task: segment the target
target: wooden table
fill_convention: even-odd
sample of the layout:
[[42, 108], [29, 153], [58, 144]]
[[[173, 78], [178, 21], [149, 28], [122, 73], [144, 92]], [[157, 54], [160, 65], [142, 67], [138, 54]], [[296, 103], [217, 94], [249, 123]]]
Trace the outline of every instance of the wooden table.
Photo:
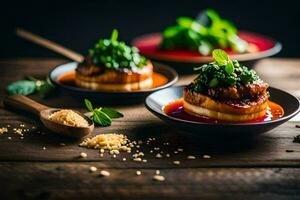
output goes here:
[[[52, 134], [43, 129], [37, 119], [25, 113], [14, 112], [0, 108], [0, 128], [9, 125], [9, 132], [0, 135], [0, 199], [151, 199], [276, 199], [300, 199], [300, 144], [292, 142], [294, 136], [300, 134], [300, 129], [295, 127], [296, 122], [288, 122], [272, 131], [250, 140], [232, 139], [226, 140], [215, 138], [191, 138], [185, 134], [173, 129], [149, 113], [142, 104], [127, 106], [116, 106], [116, 108], [125, 114], [125, 118], [114, 120], [112, 127], [96, 128], [92, 134], [109, 133], [113, 132], [126, 134], [132, 140], [146, 140], [153, 137], [156, 139], [147, 146], [144, 142], [139, 150], [145, 153], [146, 163], [132, 161], [132, 154], [123, 153], [114, 158], [107, 153], [101, 158], [98, 150], [79, 148], [80, 141], [66, 139]], [[280, 59], [267, 59], [259, 63], [256, 68], [260, 75], [272, 85], [289, 91], [300, 96], [300, 60]], [[46, 75], [48, 71], [57, 65], [68, 61], [55, 59], [23, 59], [1, 60], [0, 65], [1, 72], [0, 97], [1, 103], [5, 93], [5, 88], [8, 83], [23, 78], [27, 75], [42, 77]], [[75, 108], [84, 111], [83, 103], [71, 97], [58, 93], [55, 97], [48, 99], [42, 99], [35, 95], [30, 97], [49, 106]], [[160, 170], [160, 174], [167, 179], [162, 182], [154, 181], [152, 178], [156, 170]], [[194, 75], [185, 75], [180, 78], [179, 84], [188, 83]], [[14, 133], [13, 128], [29, 129], [22, 137]], [[112, 174], [108, 177], [99, 177], [99, 170], [105, 170]], [[98, 172], [92, 173], [88, 170], [92, 166], [98, 167]], [[86, 152], [88, 156], [84, 159], [78, 157], [81, 152]], [[161, 152], [163, 158], [156, 158], [156, 152]], [[190, 155], [196, 156], [195, 160], [186, 159]], [[180, 161], [180, 165], [173, 165], [174, 160]], [[139, 176], [135, 175], [137, 170], [143, 173]], [[156, 147], [160, 147], [158, 151], [150, 152]], [[211, 158], [202, 158], [208, 154]], [[179, 147], [183, 152], [176, 152]], [[169, 158], [165, 157], [166, 153], [170, 154]], [[125, 157], [127, 161], [121, 161]]]

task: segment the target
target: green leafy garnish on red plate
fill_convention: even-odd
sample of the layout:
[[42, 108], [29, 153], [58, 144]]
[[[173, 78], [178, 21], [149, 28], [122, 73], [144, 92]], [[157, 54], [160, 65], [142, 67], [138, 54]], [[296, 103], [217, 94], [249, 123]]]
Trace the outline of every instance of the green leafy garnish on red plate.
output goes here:
[[160, 45], [161, 49], [167, 50], [182, 49], [193, 51], [198, 51], [202, 55], [210, 55], [215, 48], [229, 49], [237, 53], [243, 53], [247, 51], [248, 43], [237, 35], [237, 29], [232, 22], [228, 20], [221, 17], [216, 11], [211, 9], [207, 9], [200, 13], [198, 17], [194, 19], [189, 17], [180, 17], [176, 19], [177, 25], [168, 27], [162, 32], [163, 39]]

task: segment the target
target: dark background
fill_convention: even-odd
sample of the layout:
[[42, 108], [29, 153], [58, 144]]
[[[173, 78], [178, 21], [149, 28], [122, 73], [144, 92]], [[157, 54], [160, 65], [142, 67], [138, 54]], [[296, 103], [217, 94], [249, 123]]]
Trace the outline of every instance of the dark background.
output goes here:
[[85, 55], [88, 48], [100, 37], [108, 37], [113, 27], [120, 31], [120, 38], [129, 42], [135, 37], [145, 33], [160, 31], [166, 26], [174, 23], [176, 18], [184, 15], [194, 17], [201, 10], [207, 8], [214, 8], [224, 17], [233, 21], [239, 29], [261, 33], [279, 40], [283, 45], [283, 51], [277, 56], [286, 57], [300, 57], [300, 52], [297, 50], [300, 43], [300, 37], [299, 8], [297, 1], [287, 0], [276, 1], [268, 0], [242, 0], [236, 1], [222, 0], [183, 0], [179, 1], [137, 0], [114, 0], [92, 1], [24, 1], [20, 2], [12, 0], [7, 2], [1, 6], [0, 20], [2, 29], [0, 42], [2, 47], [0, 57], [13, 57], [26, 56], [35, 57], [39, 56], [46, 57], [60, 57], [58, 55], [14, 36], [14, 27], [21, 27], [35, 33], [62, 44]]

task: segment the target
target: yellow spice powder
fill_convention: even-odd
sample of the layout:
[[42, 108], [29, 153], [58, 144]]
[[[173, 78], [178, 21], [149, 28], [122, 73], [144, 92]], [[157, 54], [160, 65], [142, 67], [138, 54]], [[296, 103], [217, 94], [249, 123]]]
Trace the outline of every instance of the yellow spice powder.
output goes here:
[[53, 121], [64, 125], [76, 127], [88, 127], [89, 123], [88, 125], [87, 119], [86, 121], [82, 116], [75, 112], [71, 110], [65, 109], [55, 112], [49, 116], [49, 119]]
[[112, 133], [110, 134], [100, 134], [92, 138], [88, 138], [81, 143], [80, 146], [89, 148], [111, 150], [130, 151], [131, 149], [128, 145], [129, 141], [125, 135], [121, 134], [118, 134]]

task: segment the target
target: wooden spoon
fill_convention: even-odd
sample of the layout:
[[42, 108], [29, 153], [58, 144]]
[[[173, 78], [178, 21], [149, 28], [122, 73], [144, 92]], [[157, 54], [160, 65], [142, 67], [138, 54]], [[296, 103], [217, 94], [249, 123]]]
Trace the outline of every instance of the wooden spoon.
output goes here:
[[58, 111], [62, 109], [56, 108], [51, 108], [34, 101], [27, 97], [22, 95], [14, 95], [12, 96], [6, 96], [3, 102], [5, 106], [7, 106], [29, 112], [39, 116], [41, 121], [46, 128], [58, 134], [64, 135], [65, 136], [69, 136], [77, 138], [80, 138], [85, 136], [92, 132], [94, 128], [94, 124], [92, 120], [79, 112], [72, 110], [82, 116], [88, 122], [89, 126], [87, 127], [76, 127], [60, 124], [51, 120], [49, 120], [49, 116], [53, 113]]

